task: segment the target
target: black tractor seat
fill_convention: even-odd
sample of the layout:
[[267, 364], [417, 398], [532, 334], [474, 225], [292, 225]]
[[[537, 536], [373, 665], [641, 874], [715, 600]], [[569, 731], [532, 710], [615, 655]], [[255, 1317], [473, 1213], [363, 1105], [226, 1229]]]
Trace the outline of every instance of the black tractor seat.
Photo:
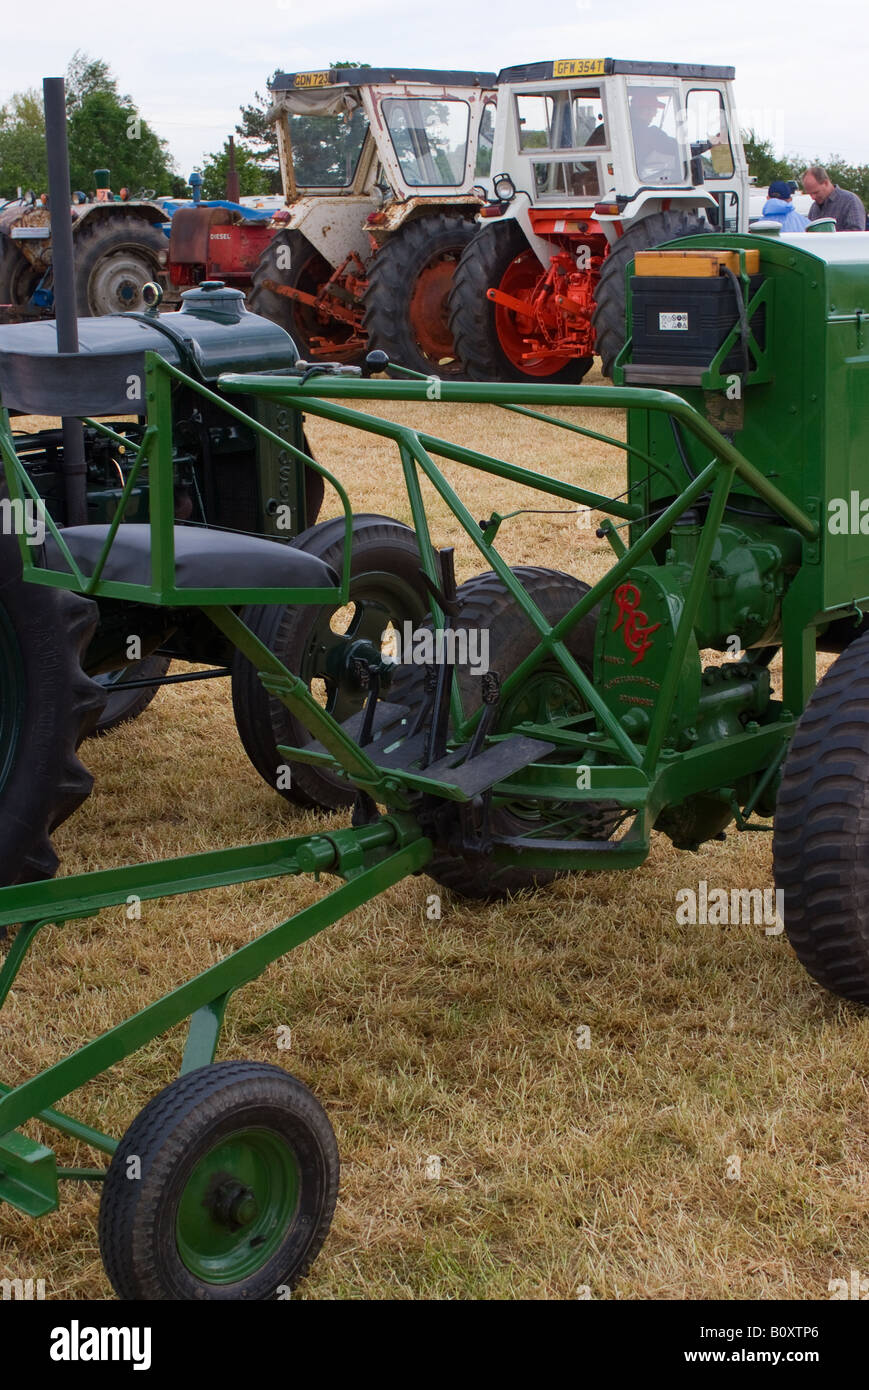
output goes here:
[[[286, 543], [238, 533], [195, 526], [174, 526], [176, 585], [180, 588], [338, 588], [339, 580], [333, 569], [318, 558]], [[107, 580], [148, 586], [151, 582], [151, 527], [146, 523], [124, 523], [119, 527], [100, 578]], [[90, 578], [99, 558], [110, 527], [106, 523], [64, 528], [60, 534], [82, 573]], [[44, 550], [46, 568], [69, 573], [69, 568], [52, 535], [47, 535]]]

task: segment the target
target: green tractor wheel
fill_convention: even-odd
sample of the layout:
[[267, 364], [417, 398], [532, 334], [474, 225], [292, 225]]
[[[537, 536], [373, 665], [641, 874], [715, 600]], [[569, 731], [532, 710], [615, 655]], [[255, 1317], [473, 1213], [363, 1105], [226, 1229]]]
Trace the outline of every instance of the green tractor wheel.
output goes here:
[[[280, 657], [288, 669], [301, 677], [334, 717], [342, 722], [361, 709], [367, 693], [354, 674], [354, 657], [380, 655], [388, 628], [419, 621], [428, 613], [428, 598], [420, 574], [421, 559], [415, 535], [409, 527], [387, 517], [363, 514], [353, 517], [350, 604], [345, 608], [302, 606], [282, 608], [276, 605], [246, 608], [242, 616], [255, 635]], [[237, 652], [232, 667], [233, 710], [240, 739], [253, 765], [270, 786], [296, 804], [333, 810], [352, 805], [356, 794], [351, 785], [326, 769], [302, 764], [289, 764], [289, 783], [279, 745], [300, 746], [310, 741], [310, 735], [279, 700], [267, 694], [251, 664]], [[340, 574], [343, 554], [344, 520], [340, 518], [318, 524], [299, 535], [292, 544], [317, 556]]]
[[[536, 632], [499, 577], [491, 572], [478, 575], [459, 587], [460, 614], [453, 622], [453, 629], [488, 634], [488, 667], [504, 678], [515, 670], [539, 642]], [[622, 818], [612, 803], [600, 802], [593, 806], [539, 801], [526, 801], [499, 805], [489, 813], [489, 830], [494, 841], [551, 834], [560, 839], [606, 839]], [[441, 848], [424, 871], [442, 885], [466, 897], [491, 900], [553, 881], [558, 871], [496, 864], [490, 856], [472, 858]], [[496, 731], [503, 734], [525, 720], [544, 723], [554, 718], [582, 714], [587, 706], [555, 660], [540, 665], [518, 692], [502, 701]], [[552, 625], [584, 596], [589, 587], [566, 573], [539, 568], [523, 567], [512, 570]], [[387, 694], [390, 701], [408, 707], [413, 717], [425, 697], [426, 667], [405, 664], [399, 668]], [[568, 648], [587, 675], [592, 671], [596, 614], [595, 610], [572, 630], [566, 640]], [[459, 683], [465, 716], [472, 714], [481, 704], [481, 678], [459, 667]]]
[[75, 751], [100, 714], [106, 697], [98, 685], [85, 675], [80, 664], [97, 624], [97, 605], [78, 596], [23, 582], [17, 538], [0, 534], [0, 883], [5, 885], [53, 876], [58, 863], [49, 835], [87, 798], [93, 782]]
[[265, 1301], [285, 1297], [307, 1271], [326, 1239], [337, 1199], [340, 1163], [334, 1133], [322, 1106], [300, 1081], [274, 1065], [231, 1061], [206, 1066], [176, 1079], [143, 1109], [125, 1133], [106, 1174], [99, 1214], [100, 1249], [108, 1278], [119, 1297], [126, 1300], [218, 1301], [225, 1300]]

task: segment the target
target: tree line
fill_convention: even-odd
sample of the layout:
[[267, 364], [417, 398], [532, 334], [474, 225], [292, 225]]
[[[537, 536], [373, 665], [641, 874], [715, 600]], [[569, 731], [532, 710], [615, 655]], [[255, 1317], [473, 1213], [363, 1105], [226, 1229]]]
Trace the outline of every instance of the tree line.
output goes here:
[[[133, 197], [146, 193], [188, 197], [187, 172], [179, 170], [166, 142], [149, 126], [128, 94], [122, 94], [107, 62], [76, 51], [66, 72], [71, 187], [91, 195], [95, 189], [94, 169], [109, 168], [114, 190], [125, 186]], [[15, 198], [19, 189], [40, 194], [48, 188], [42, 92], [32, 89], [15, 94], [0, 109], [0, 200]], [[235, 160], [242, 196], [280, 193], [281, 184], [275, 131], [266, 118], [271, 99], [258, 91], [250, 104], [242, 107], [235, 131]], [[743, 136], [750, 172], [761, 187], [776, 179], [795, 179], [813, 162], [825, 165], [834, 183], [854, 191], [869, 208], [869, 164], [852, 165], [836, 154], [821, 158], [797, 155], [777, 156], [770, 142], [748, 129]], [[334, 124], [326, 119], [319, 131], [316, 118], [300, 123], [298, 156], [311, 168], [324, 167], [339, 156], [334, 147]], [[229, 141], [205, 158], [202, 166], [203, 198], [223, 198], [229, 162]], [[367, 65], [343, 60], [330, 64], [334, 67]], [[354, 135], [348, 126], [348, 141]]]

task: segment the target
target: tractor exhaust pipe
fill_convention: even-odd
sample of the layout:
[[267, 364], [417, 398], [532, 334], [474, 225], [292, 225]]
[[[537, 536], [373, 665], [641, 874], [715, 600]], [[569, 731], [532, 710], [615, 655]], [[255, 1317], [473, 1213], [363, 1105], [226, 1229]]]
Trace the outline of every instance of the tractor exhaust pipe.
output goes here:
[[[43, 79], [51, 239], [57, 342], [58, 353], [78, 353], [78, 342], [72, 225], [69, 211], [71, 198], [70, 187], [64, 78]], [[62, 472], [64, 479], [67, 526], [81, 525], [87, 522], [86, 467], [82, 424], [76, 417], [63, 417], [62, 422], [63, 448]]]

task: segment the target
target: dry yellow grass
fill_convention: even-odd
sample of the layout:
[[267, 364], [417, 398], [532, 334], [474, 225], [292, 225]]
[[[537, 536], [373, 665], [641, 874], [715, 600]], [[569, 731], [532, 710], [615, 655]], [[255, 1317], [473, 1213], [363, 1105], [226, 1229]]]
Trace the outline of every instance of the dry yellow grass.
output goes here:
[[[676, 891], [690, 886], [761, 887], [771, 883], [770, 836], [730, 834], [692, 856], [656, 836], [649, 862], [635, 873], [576, 876], [505, 906], [475, 906], [445, 896], [441, 921], [425, 916], [431, 880], [410, 878], [275, 965], [231, 1002], [219, 1056], [277, 1061], [313, 1087], [335, 1124], [343, 1163], [342, 1189], [332, 1234], [299, 1295], [308, 1298], [573, 1298], [583, 1290], [607, 1299], [828, 1298], [828, 1280], [869, 1268], [865, 1215], [869, 1183], [869, 1048], [865, 1015], [822, 992], [804, 973], [784, 939], [756, 927], [679, 926], [675, 921]], [[280, 803], [248, 765], [234, 731], [228, 689], [220, 682], [164, 691], [139, 720], [84, 750], [97, 787], [86, 807], [56, 836], [64, 873], [304, 832], [323, 822]], [[295, 879], [144, 905], [140, 922], [126, 922], [120, 909], [43, 933], [3, 1015], [0, 1076], [20, 1081], [327, 890], [328, 884]], [[96, 1243], [97, 1190], [65, 1184], [61, 1211], [37, 1223], [0, 1206], [0, 1277], [43, 1277], [48, 1298], [108, 1298]], [[603, 490], [619, 490], [624, 470], [619, 455], [490, 409], [406, 407], [401, 416], [439, 432]], [[66, 1107], [117, 1134], [177, 1069], [184, 1034], [177, 1029], [82, 1090]], [[344, 479], [356, 507], [409, 518], [397, 466], [381, 440], [310, 421], [318, 456]], [[590, 578], [604, 571], [610, 551], [571, 516], [522, 516], [505, 524], [500, 541], [509, 562], [547, 564]], [[472, 512], [558, 504], [449, 466]], [[433, 531], [439, 544], [461, 540], [435, 505]], [[59, 1138], [61, 1162], [87, 1161], [87, 1151]], [[461, 578], [482, 568], [465, 543], [458, 556]], [[441, 1180], [425, 1177], [428, 1157], [441, 1158]], [[278, 1050], [278, 1028], [291, 1026], [291, 1050]], [[586, 1025], [591, 1046], [577, 1046], [577, 1030]]]

